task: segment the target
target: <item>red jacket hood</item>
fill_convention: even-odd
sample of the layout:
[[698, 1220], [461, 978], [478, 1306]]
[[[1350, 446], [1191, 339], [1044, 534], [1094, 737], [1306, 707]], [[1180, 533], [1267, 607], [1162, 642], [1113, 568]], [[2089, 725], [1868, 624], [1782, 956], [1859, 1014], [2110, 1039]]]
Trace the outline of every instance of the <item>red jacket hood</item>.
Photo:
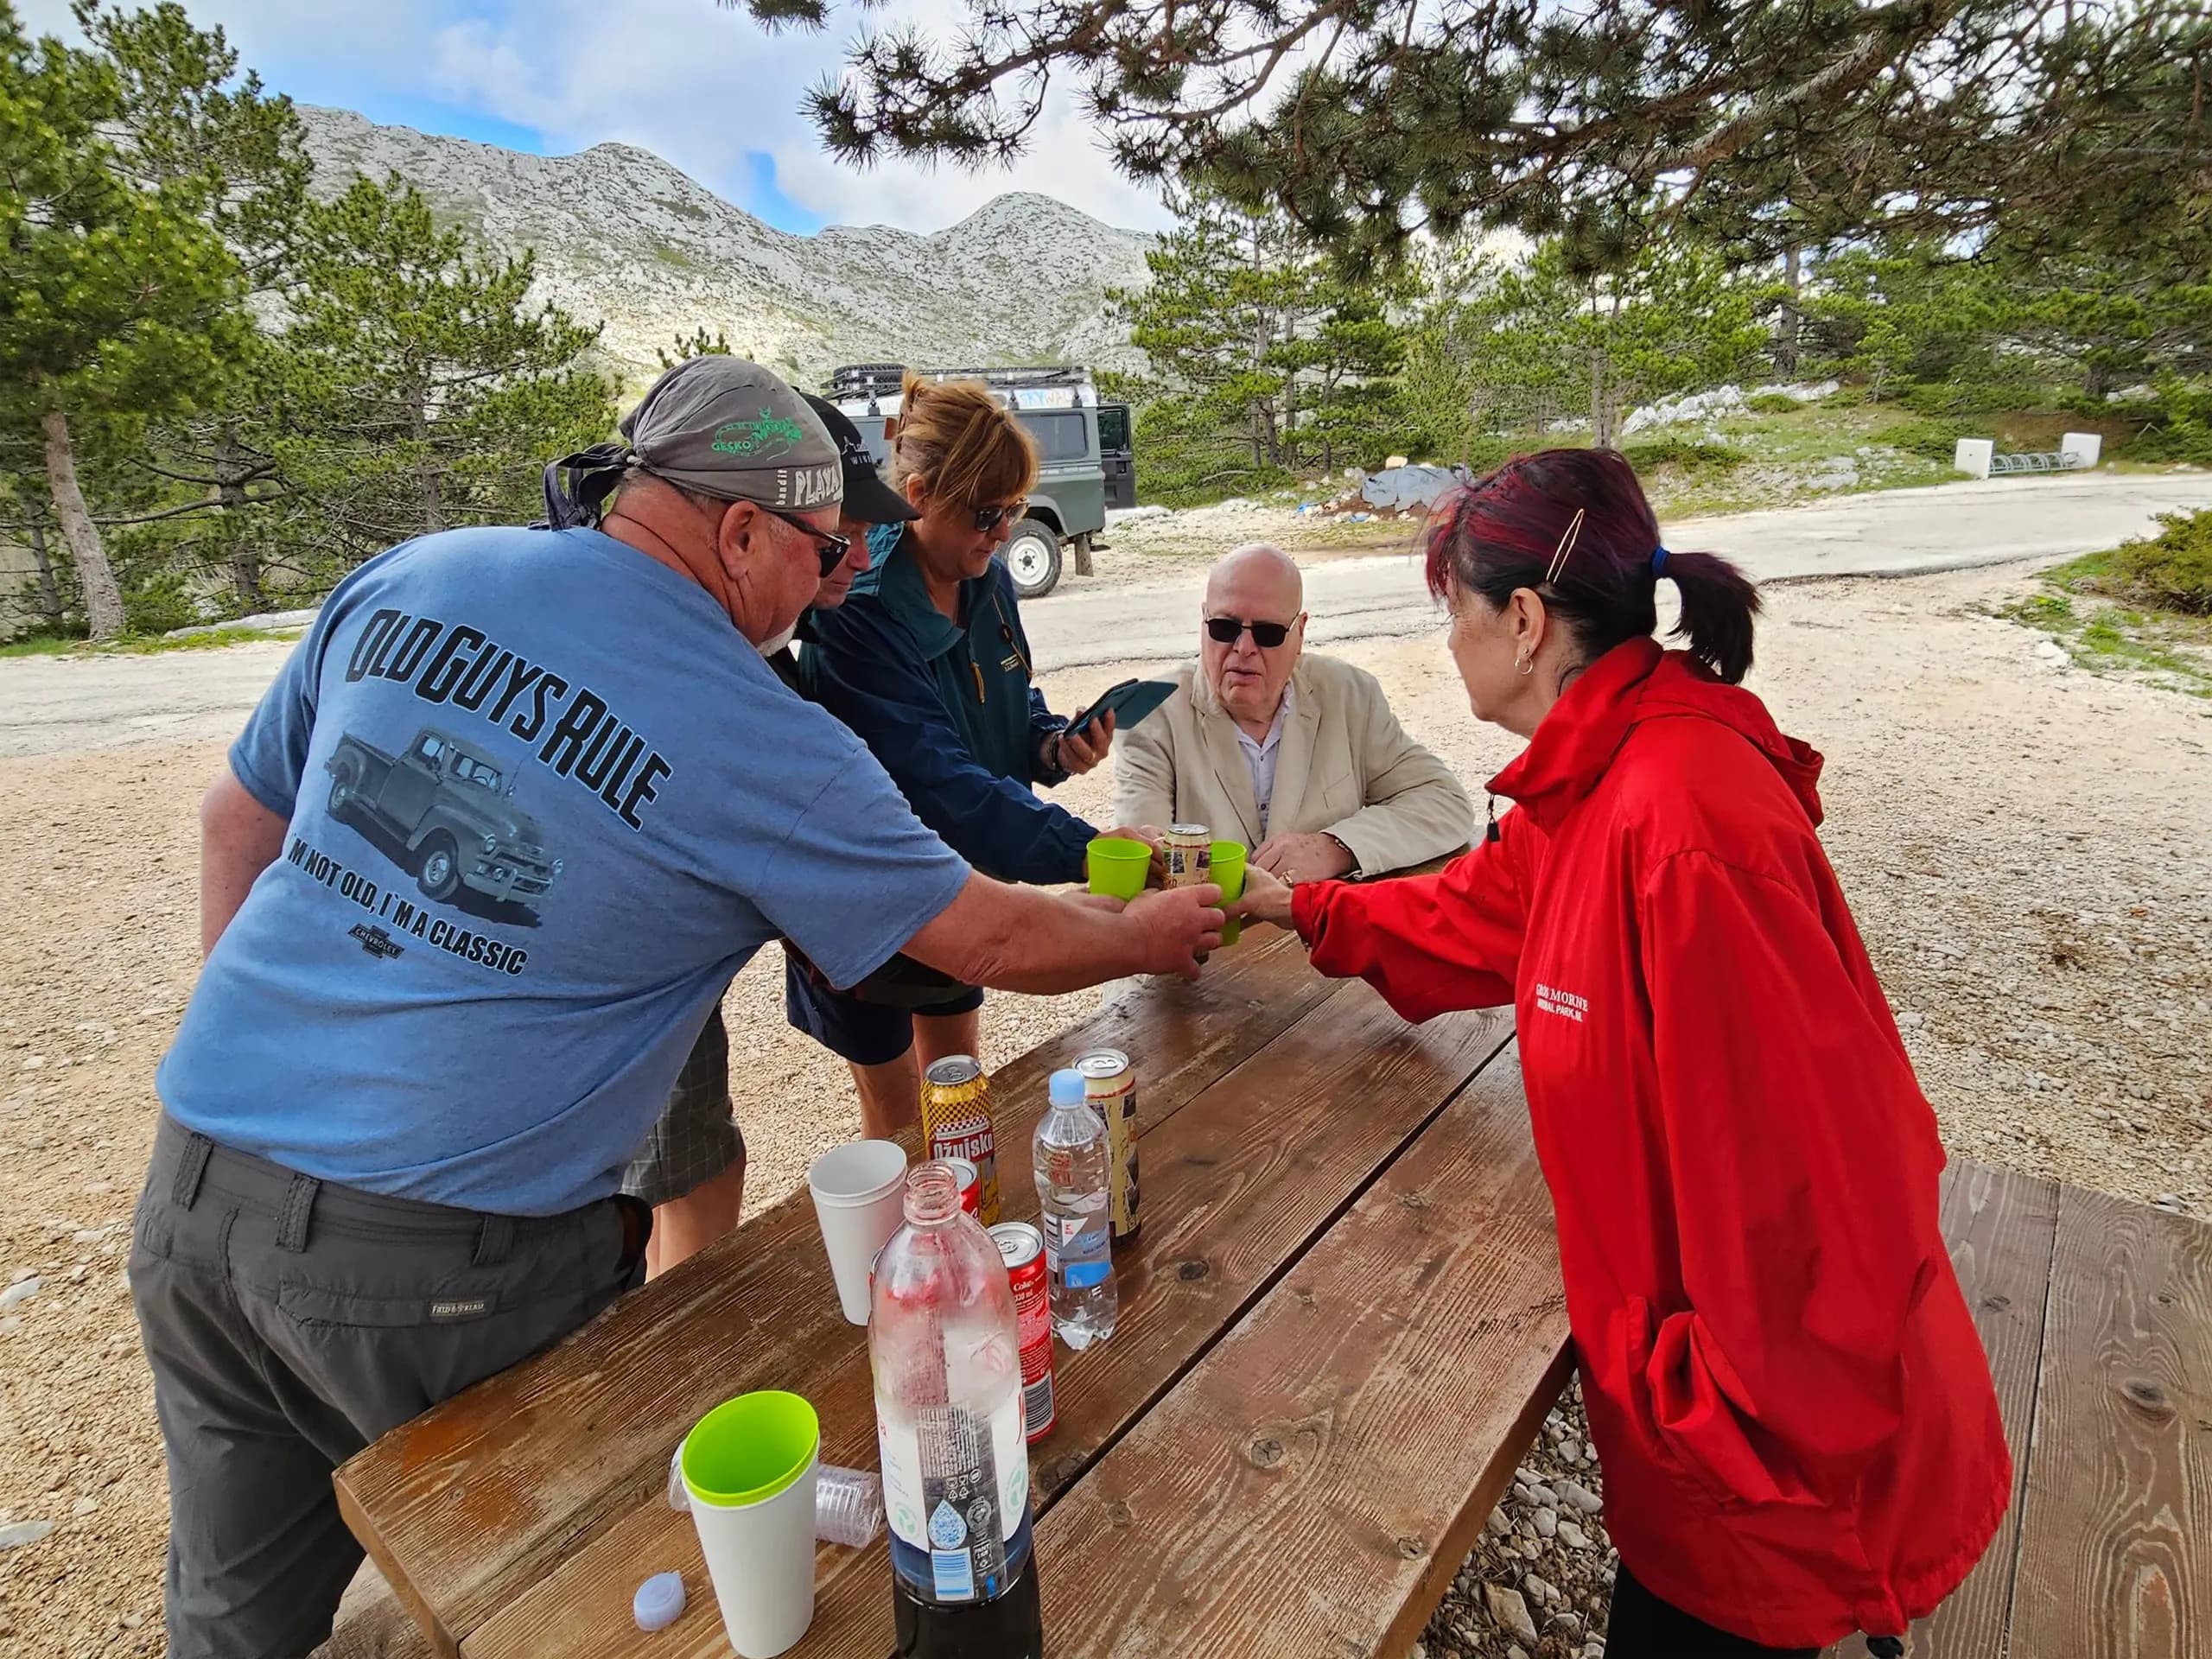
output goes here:
[[1726, 684], [1686, 652], [1664, 651], [1655, 639], [1627, 640], [1604, 655], [1576, 680], [1542, 720], [1524, 752], [1490, 780], [1489, 790], [1518, 803], [1547, 833], [1554, 832], [1568, 810], [1596, 785], [1631, 730], [1643, 721], [1691, 716], [1712, 720], [1738, 733], [1767, 757], [1816, 827], [1823, 817], [1816, 786], [1823, 758], [1807, 744], [1782, 734], [1759, 698], [1740, 687]]

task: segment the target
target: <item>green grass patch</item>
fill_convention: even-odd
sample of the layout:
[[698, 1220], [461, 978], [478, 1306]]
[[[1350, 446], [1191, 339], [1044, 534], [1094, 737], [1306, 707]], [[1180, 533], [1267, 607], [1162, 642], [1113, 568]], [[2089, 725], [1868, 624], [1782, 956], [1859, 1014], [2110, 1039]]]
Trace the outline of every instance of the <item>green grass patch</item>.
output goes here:
[[1744, 464], [1748, 458], [1745, 452], [1733, 444], [1670, 433], [1647, 438], [1632, 439], [1622, 445], [1622, 454], [1641, 475], [1669, 467], [1693, 474], [1730, 471]]
[[2202, 700], [2212, 701], [2212, 616], [2131, 601], [2126, 548], [2084, 556], [2047, 569], [2039, 576], [2040, 590], [2004, 608], [2000, 614], [2052, 637], [2076, 666], [2089, 671], [2123, 675]]
[[0, 658], [111, 655], [151, 655], [185, 651], [210, 650], [266, 640], [287, 640], [298, 638], [304, 629], [265, 629], [245, 627], [217, 627], [206, 632], [174, 637], [163, 635], [127, 636], [108, 644], [96, 645], [84, 639], [43, 635], [26, 637], [0, 645]]

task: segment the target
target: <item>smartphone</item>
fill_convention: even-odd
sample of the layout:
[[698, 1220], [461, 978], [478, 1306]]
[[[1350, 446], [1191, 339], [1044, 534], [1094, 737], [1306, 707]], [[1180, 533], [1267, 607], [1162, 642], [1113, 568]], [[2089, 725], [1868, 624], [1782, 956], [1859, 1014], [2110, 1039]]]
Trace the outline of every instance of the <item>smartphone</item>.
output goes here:
[[1078, 731], [1093, 724], [1109, 712], [1116, 716], [1116, 730], [1124, 730], [1143, 721], [1172, 695], [1176, 689], [1173, 683], [1130, 679], [1114, 685], [1071, 719], [1068, 730]]

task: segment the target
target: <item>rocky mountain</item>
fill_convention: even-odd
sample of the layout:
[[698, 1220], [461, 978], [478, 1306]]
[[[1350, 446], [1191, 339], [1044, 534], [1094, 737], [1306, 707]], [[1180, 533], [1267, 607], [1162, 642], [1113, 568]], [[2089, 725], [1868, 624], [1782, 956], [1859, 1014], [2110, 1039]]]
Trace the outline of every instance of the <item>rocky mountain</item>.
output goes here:
[[832, 226], [811, 237], [783, 233], [731, 204], [649, 151], [610, 143], [568, 156], [542, 156], [372, 123], [349, 111], [302, 107], [317, 193], [334, 196], [363, 173], [379, 181], [394, 171], [423, 192], [442, 220], [463, 225], [503, 254], [537, 250], [539, 292], [582, 321], [605, 320], [601, 346], [612, 368], [634, 385], [657, 372], [656, 349], [700, 326], [722, 329], [732, 346], [812, 387], [835, 363], [886, 359], [945, 367], [1048, 360], [1113, 366], [1132, 358], [1126, 337], [1105, 315], [1105, 291], [1143, 283], [1148, 237], [1104, 225], [1054, 199], [1033, 194], [1004, 194], [953, 227], [925, 237], [890, 227]]

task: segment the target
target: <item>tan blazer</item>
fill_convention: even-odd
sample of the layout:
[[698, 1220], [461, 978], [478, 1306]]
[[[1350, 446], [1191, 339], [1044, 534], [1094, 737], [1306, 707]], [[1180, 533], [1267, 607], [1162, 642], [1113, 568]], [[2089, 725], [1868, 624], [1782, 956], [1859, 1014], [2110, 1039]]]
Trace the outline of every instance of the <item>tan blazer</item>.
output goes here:
[[1406, 868], [1468, 845], [1474, 823], [1470, 798], [1440, 760], [1403, 733], [1375, 677], [1352, 664], [1308, 652], [1302, 655], [1292, 676], [1292, 706], [1280, 738], [1270, 814], [1263, 835], [1249, 769], [1234, 723], [1192, 664], [1173, 676], [1178, 690], [1150, 717], [1116, 736], [1113, 823], [1123, 825], [1205, 823], [1217, 836], [1255, 846], [1272, 836], [1325, 831], [1351, 849], [1362, 874], [1372, 876]]

